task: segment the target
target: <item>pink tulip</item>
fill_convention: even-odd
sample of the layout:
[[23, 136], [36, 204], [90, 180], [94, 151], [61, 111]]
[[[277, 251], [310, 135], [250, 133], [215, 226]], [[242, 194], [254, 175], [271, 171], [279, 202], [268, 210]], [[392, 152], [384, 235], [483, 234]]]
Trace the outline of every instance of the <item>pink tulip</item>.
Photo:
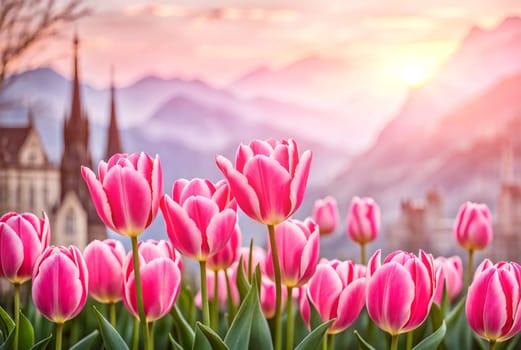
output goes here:
[[318, 225], [320, 229], [320, 234], [325, 235], [329, 234], [335, 231], [338, 221], [338, 215], [337, 202], [332, 196], [328, 196], [322, 199], [315, 201], [312, 213], [312, 217]]
[[[151, 241], [139, 242], [138, 250], [139, 258], [139, 265], [142, 285], [144, 310], [147, 322], [152, 322], [166, 315], [172, 308], [178, 296], [181, 285], [181, 259], [175, 252], [169, 242], [163, 241]], [[126, 258], [124, 268], [124, 289], [123, 300], [126, 308], [138, 319], [138, 310], [135, 285], [133, 259], [131, 251]]]
[[107, 239], [103, 241], [95, 240], [89, 243], [84, 251], [84, 257], [89, 273], [89, 294], [96, 300], [103, 303], [114, 303], [122, 300], [123, 286], [123, 266], [126, 255], [125, 250], [121, 242], [113, 239]]
[[521, 266], [513, 261], [512, 263], [500, 262], [495, 265], [488, 262], [478, 268], [473, 281], [469, 288], [466, 303], [466, 314], [468, 322], [472, 330], [479, 336], [493, 342], [502, 342], [512, 337], [521, 330]]
[[13, 212], [9, 212], [0, 217], [0, 277], [4, 277], [14, 284], [21, 284], [31, 279], [33, 268], [37, 259], [45, 248], [49, 245], [50, 229], [48, 216], [43, 211], [43, 218], [39, 219], [36, 215], [29, 213], [24, 213], [20, 214]]
[[380, 229], [380, 211], [376, 202], [371, 198], [367, 197], [361, 198], [357, 197], [353, 197], [350, 206], [347, 222], [347, 233], [352, 240], [360, 244], [365, 244], [376, 239]]
[[214, 271], [227, 269], [236, 261], [238, 260], [239, 254], [239, 250], [241, 243], [241, 231], [238, 225], [236, 225], [230, 238], [225, 246], [215, 254], [207, 259], [207, 268]]
[[[303, 221], [289, 219], [275, 227], [275, 238], [279, 256], [279, 261], [281, 276], [281, 283], [289, 287], [299, 287], [306, 283], [311, 277], [315, 271], [317, 265], [319, 253], [319, 241], [320, 235], [318, 226], [313, 220], [309, 218]], [[269, 246], [268, 257], [266, 260], [266, 271], [268, 276], [274, 280], [274, 272], [271, 253], [271, 246]]]
[[[233, 277], [235, 273], [233, 267], [222, 271], [217, 271], [218, 275], [217, 281], [218, 293], [218, 305], [221, 310], [225, 310], [228, 306], [228, 298], [225, 272], [230, 280], [230, 287], [232, 295], [232, 299], [235, 305], [237, 305], [239, 301], [239, 296], [238, 291], [236, 285], [233, 281]], [[206, 274], [208, 290], [208, 300], [214, 300], [214, 289], [215, 277], [216, 271], [208, 269]], [[200, 309], [202, 306], [202, 301], [201, 290], [195, 296], [195, 303]]]
[[387, 256], [382, 265], [380, 261], [381, 252], [379, 249], [370, 259], [368, 266], [368, 274], [367, 295], [366, 304], [368, 313], [372, 320], [383, 330], [394, 336], [413, 330], [423, 323], [427, 317], [433, 301], [436, 288], [436, 280], [433, 261], [432, 257], [421, 250], [418, 257], [411, 253], [396, 251]]
[[[268, 278], [262, 275], [260, 295], [260, 299], [261, 309], [266, 319], [273, 318], [275, 314], [276, 302], [276, 288], [275, 283]], [[282, 287], [281, 292], [281, 308], [283, 308], [286, 302], [287, 296], [287, 289]]]
[[210, 180], [196, 179], [190, 181], [183, 179], [174, 182], [171, 199], [167, 194], [162, 197], [160, 206], [165, 220], [166, 230], [170, 239], [174, 245], [182, 254], [199, 261], [205, 261], [224, 247], [234, 232], [237, 221], [236, 204], [235, 200], [231, 199], [229, 187], [227, 181], [221, 181], [214, 185]]
[[308, 283], [308, 296], [310, 301], [316, 309], [324, 321], [336, 319], [329, 327], [327, 333], [334, 334], [341, 332], [348, 327], [356, 320], [364, 305], [366, 294], [366, 277], [356, 278], [355, 269], [355, 264], [351, 261], [345, 261], [338, 264], [332, 264], [325, 262], [318, 265], [315, 273]]
[[82, 175], [88, 187], [98, 214], [104, 224], [114, 231], [123, 235], [131, 237], [137, 237], [151, 224], [158, 212], [159, 202], [162, 192], [162, 172], [159, 157], [152, 158], [144, 153], [135, 153], [130, 155], [124, 154], [117, 154], [111, 157], [107, 163], [100, 161], [98, 168], [98, 177], [89, 169], [85, 167], [80, 168]]
[[475, 251], [485, 249], [492, 239], [493, 234], [492, 229], [491, 216], [488, 207], [484, 204], [478, 204], [470, 202], [466, 202], [460, 207], [454, 228], [454, 233], [458, 243], [463, 249]]
[[74, 246], [64, 247], [49, 246], [43, 252], [37, 261], [34, 268], [33, 273], [32, 298], [35, 305], [39, 312], [43, 314], [46, 318], [56, 323], [62, 323], [73, 318], [78, 315], [83, 308], [86, 302], [88, 294], [88, 271], [85, 261], [78, 248]]
[[306, 151], [300, 156], [298, 147], [293, 139], [278, 141], [271, 139], [266, 141], [254, 140], [248, 145], [239, 145], [236, 156], [235, 169], [230, 161], [222, 156], [216, 158], [217, 165], [228, 180], [233, 194], [242, 210], [251, 218], [261, 223], [271, 225], [279, 224], [294, 213], [301, 204], [308, 178], [312, 155], [310, 151]]
[[440, 271], [441, 275], [440, 283], [437, 284], [437, 288], [434, 300], [435, 304], [441, 305], [442, 301], [444, 288], [446, 288], [449, 299], [454, 300], [460, 293], [463, 287], [463, 267], [461, 259], [459, 256], [453, 256], [449, 258], [439, 257], [434, 260], [435, 271]]

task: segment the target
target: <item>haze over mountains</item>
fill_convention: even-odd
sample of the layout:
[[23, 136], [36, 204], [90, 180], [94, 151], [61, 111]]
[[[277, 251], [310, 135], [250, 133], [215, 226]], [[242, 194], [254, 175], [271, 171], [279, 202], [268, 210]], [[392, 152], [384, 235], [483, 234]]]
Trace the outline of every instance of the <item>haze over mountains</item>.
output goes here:
[[[347, 204], [353, 195], [372, 195], [379, 201], [386, 217], [396, 215], [401, 197], [420, 196], [432, 186], [438, 186], [443, 194], [448, 215], [454, 216], [456, 207], [464, 200], [485, 201], [493, 210], [499, 186], [499, 164], [504, 141], [511, 140], [515, 151], [521, 151], [521, 138], [515, 136], [521, 124], [521, 19], [512, 17], [492, 29], [472, 29], [452, 56], [424, 86], [410, 90], [404, 101], [397, 101], [395, 96], [371, 87], [372, 79], [365, 79], [348, 63], [312, 56], [278, 69], [263, 67], [248, 73], [225, 88], [216, 88], [202, 81], [148, 77], [117, 90], [117, 106], [124, 146], [129, 152], [143, 150], [161, 155], [165, 171], [165, 190], [169, 191], [172, 181], [179, 177], [206, 177], [217, 179], [220, 175], [214, 163], [214, 155], [220, 153], [232, 158], [238, 143], [257, 138], [295, 138], [303, 150], [310, 147], [314, 152], [310, 186], [300, 217], [308, 215], [313, 200], [326, 194], [333, 194], [341, 205], [341, 218], [345, 217]], [[63, 117], [69, 106], [70, 82], [51, 69], [43, 68], [21, 74], [1, 98], [23, 101], [20, 108], [0, 113], [0, 123], [24, 121], [27, 103], [33, 105], [42, 139], [52, 159], [57, 160], [61, 153], [61, 128]], [[105, 146], [105, 126], [108, 121], [109, 91], [83, 85], [83, 103], [92, 121], [92, 147], [95, 159], [100, 159]]]

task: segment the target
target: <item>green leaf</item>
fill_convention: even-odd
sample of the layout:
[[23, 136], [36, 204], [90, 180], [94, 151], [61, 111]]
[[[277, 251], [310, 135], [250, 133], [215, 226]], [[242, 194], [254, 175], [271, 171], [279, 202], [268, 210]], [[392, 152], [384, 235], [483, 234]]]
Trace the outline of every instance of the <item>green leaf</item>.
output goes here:
[[330, 324], [335, 320], [333, 319], [318, 326], [299, 343], [295, 350], [309, 350], [320, 349], [321, 344], [324, 336]]
[[94, 330], [94, 331], [90, 333], [83, 338], [70, 348], [70, 350], [86, 350], [91, 349], [92, 346], [99, 337], [99, 332], [98, 330]]
[[447, 328], [444, 320], [441, 325], [437, 330], [427, 337], [425, 338], [412, 349], [415, 350], [428, 350], [435, 349], [442, 343], [446, 333]]
[[308, 301], [310, 308], [310, 325], [311, 329], [314, 329], [323, 324], [323, 321], [319, 313], [312, 303], [310, 301], [308, 297]]
[[464, 309], [466, 299], [464, 296], [459, 302], [447, 315], [445, 318], [446, 323], [449, 328], [456, 322], [459, 316]]
[[19, 313], [20, 319], [19, 341], [19, 345], [18, 350], [29, 350], [34, 344], [34, 330], [32, 324], [22, 312], [20, 309]]
[[174, 340], [174, 339], [171, 333], [169, 333], [168, 336], [169, 340], [171, 344], [174, 349], [175, 350], [184, 350], [182, 346]]
[[31, 347], [31, 350], [45, 350], [52, 339], [53, 335], [51, 333], [49, 336], [41, 340], [35, 344]]
[[7, 339], [14, 328], [15, 327], [15, 323], [10, 317], [8, 313], [0, 306], [0, 332], [2, 332], [3, 338]]
[[212, 350], [212, 347], [209, 341], [204, 334], [200, 328], [196, 326], [195, 333], [194, 341], [193, 345], [192, 350]]
[[180, 337], [179, 341], [183, 346], [183, 347], [190, 350], [193, 346], [195, 334], [189, 323], [185, 319], [182, 314], [177, 305], [174, 305], [170, 313], [174, 320], [175, 324], [179, 329], [178, 336]]
[[246, 297], [247, 293], [250, 288], [250, 284], [248, 281], [244, 271], [243, 257], [241, 255], [237, 268], [236, 282], [241, 302], [242, 305], [242, 303]]
[[433, 325], [434, 329], [436, 329], [440, 328], [443, 322], [443, 317], [442, 312], [440, 308], [437, 304], [433, 303], [430, 311], [429, 316]]
[[224, 341], [220, 338], [218, 334], [209, 327], [199, 322], [197, 322], [196, 326], [205, 336], [209, 342], [213, 350], [229, 350], [228, 346], [224, 343]]
[[105, 349], [109, 350], [113, 350], [128, 349], [128, 347], [121, 336], [96, 308], [97, 307], [93, 306], [98, 323], [100, 332], [102, 337]]
[[506, 350], [515, 350], [517, 347], [518, 342], [521, 337], [521, 333], [518, 333], [518, 334], [509, 340], [507, 346], [506, 345]]
[[256, 273], [251, 285], [245, 298], [239, 309], [237, 314], [230, 327], [225, 337], [224, 341], [230, 350], [241, 350], [250, 348], [250, 345], [253, 339], [256, 343], [251, 346], [255, 348], [272, 349], [272, 343], [268, 324], [262, 314], [260, 307], [258, 294], [259, 274]]
[[355, 330], [354, 333], [357, 338], [357, 339], [359, 346], [360, 349], [371, 350], [377, 350], [369, 344], [358, 332], [359, 331]]

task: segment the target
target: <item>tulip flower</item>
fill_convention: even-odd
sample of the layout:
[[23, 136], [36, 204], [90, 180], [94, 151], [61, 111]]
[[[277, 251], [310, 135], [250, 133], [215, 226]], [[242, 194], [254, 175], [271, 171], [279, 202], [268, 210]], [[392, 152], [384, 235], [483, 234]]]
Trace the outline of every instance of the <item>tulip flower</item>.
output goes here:
[[296, 143], [293, 139], [279, 141], [272, 139], [264, 141], [255, 139], [248, 145], [240, 145], [236, 154], [235, 169], [229, 160], [222, 156], [217, 156], [216, 161], [217, 165], [229, 182], [232, 193], [241, 208], [250, 218], [268, 226], [269, 238], [273, 248], [273, 260], [276, 289], [275, 336], [274, 342], [275, 350], [281, 349], [281, 320], [280, 316], [281, 300], [281, 288], [280, 273], [278, 265], [277, 249], [275, 242], [274, 226], [284, 221], [298, 209], [302, 202], [309, 173], [312, 155], [310, 150], [300, 153]]
[[174, 245], [182, 254], [199, 261], [203, 302], [203, 323], [209, 326], [210, 318], [208, 306], [206, 279], [206, 260], [224, 248], [234, 231], [237, 222], [236, 203], [235, 199], [231, 198], [229, 184], [225, 181], [221, 181], [214, 185], [211, 181], [196, 178], [190, 181], [183, 179], [174, 182], [171, 199], [167, 194], [162, 197], [160, 206], [165, 220], [166, 230], [170, 239]]
[[368, 275], [366, 304], [368, 313], [372, 320], [383, 330], [392, 336], [392, 349], [396, 349], [399, 334], [411, 331], [421, 325], [428, 316], [436, 289], [436, 282], [433, 259], [421, 249], [418, 257], [411, 253], [396, 251], [387, 256], [382, 265], [380, 261], [380, 249], [371, 258], [368, 264]]
[[78, 248], [74, 246], [64, 247], [48, 246], [36, 262], [33, 272], [33, 277], [32, 296], [34, 304], [38, 311], [48, 319], [56, 324], [56, 349], [61, 349], [63, 325], [63, 323], [77, 316], [83, 308], [86, 302], [88, 294], [88, 271], [85, 261]]
[[[279, 262], [281, 274], [281, 282], [286, 286], [292, 288], [301, 286], [309, 280], [315, 271], [319, 255], [319, 239], [320, 235], [318, 225], [311, 219], [309, 218], [304, 221], [294, 220], [290, 219], [275, 227], [275, 236], [277, 247], [279, 251]], [[266, 271], [268, 276], [273, 279], [274, 274], [271, 253], [272, 255], [271, 245], [269, 245], [268, 254], [266, 261]]]
[[366, 258], [365, 245], [370, 242], [376, 239], [380, 229], [380, 211], [378, 206], [372, 198], [367, 197], [361, 198], [357, 197], [353, 197], [350, 206], [347, 222], [347, 234], [352, 240], [360, 244], [361, 250], [361, 260], [362, 264], [366, 264]]
[[320, 263], [317, 268], [315, 273], [308, 283], [308, 296], [310, 301], [313, 305], [320, 315], [323, 321], [327, 321], [334, 318], [336, 319], [328, 328], [327, 333], [333, 335], [342, 331], [351, 325], [356, 319], [364, 306], [366, 295], [366, 281], [365, 277], [357, 278], [355, 271], [355, 264], [351, 261], [344, 261], [338, 264], [331, 264], [327, 262]]
[[470, 202], [466, 202], [460, 206], [454, 227], [454, 235], [459, 245], [464, 249], [468, 251], [468, 260], [467, 271], [465, 281], [465, 285], [467, 288], [471, 281], [474, 253], [475, 251], [484, 249], [488, 246], [492, 239], [493, 234], [490, 211], [485, 204], [479, 204]]
[[434, 301], [436, 304], [441, 305], [442, 301], [444, 288], [446, 288], [449, 299], [454, 300], [460, 293], [463, 287], [463, 268], [461, 258], [458, 256], [453, 256], [449, 258], [439, 257], [434, 260], [435, 271], [440, 270], [441, 276], [441, 281], [437, 285]]
[[312, 218], [318, 225], [320, 229], [320, 234], [325, 235], [329, 234], [335, 231], [338, 221], [338, 215], [337, 202], [332, 196], [328, 196], [322, 199], [315, 201], [312, 213]]
[[506, 341], [518, 333], [521, 329], [521, 266], [513, 261], [512, 263], [500, 262], [493, 266], [490, 261], [486, 261], [479, 266], [472, 282], [469, 287], [466, 302], [466, 316], [471, 329], [479, 336], [489, 341], [490, 349], [494, 349], [496, 343]]
[[239, 255], [239, 251], [241, 243], [241, 232], [240, 228], [237, 224], [234, 229], [230, 238], [224, 247], [215, 254], [209, 257], [207, 261], [207, 268], [214, 271], [223, 270], [229, 268], [232, 264], [238, 260]]
[[152, 158], [143, 152], [131, 154], [115, 154], [106, 162], [100, 161], [98, 167], [98, 177], [88, 168], [81, 166], [81, 173], [86, 183], [98, 215], [106, 226], [118, 233], [131, 238], [133, 256], [135, 257], [134, 266], [136, 266], [135, 279], [135, 287], [138, 300], [139, 313], [145, 339], [145, 349], [149, 349], [148, 331], [146, 327], [146, 321], [144, 313], [138, 261], [137, 244], [137, 238], [154, 220], [158, 212], [160, 198], [162, 194], [162, 171], [159, 157]]
[[31, 279], [33, 269], [37, 259], [45, 248], [49, 245], [50, 229], [49, 220], [45, 212], [43, 212], [43, 218], [39, 219], [36, 215], [29, 213], [24, 213], [20, 214], [13, 212], [9, 212], [0, 217], [0, 277], [4, 277], [12, 283], [14, 287], [14, 308], [13, 313], [15, 317], [16, 332], [14, 342], [14, 348], [17, 348], [19, 339], [19, 320], [20, 298], [20, 285]]
[[[292, 295], [293, 288], [302, 286], [309, 280], [315, 271], [317, 265], [319, 254], [319, 244], [320, 232], [317, 224], [311, 218], [301, 221], [289, 219], [275, 227], [275, 239], [279, 253], [279, 263], [281, 275], [281, 283], [287, 287], [287, 294]], [[287, 340], [286, 349], [293, 349], [293, 335], [294, 319], [292, 311], [292, 301], [287, 303]], [[274, 280], [274, 275], [272, 251], [270, 243], [266, 263], [266, 269], [267, 275]]]
[[[179, 293], [181, 284], [180, 258], [170, 248], [172, 246], [163, 242], [148, 241], [146, 242], [140, 242], [138, 251], [139, 257], [139, 266], [142, 279], [143, 299], [145, 315], [147, 323], [153, 322], [167, 314], [173, 306]], [[129, 253], [125, 259], [124, 272], [124, 287], [123, 300], [126, 307], [135, 317], [139, 316], [137, 305], [137, 300], [134, 285], [134, 270], [132, 253]]]
[[160, 198], [162, 194], [162, 172], [159, 157], [152, 158], [144, 153], [135, 153], [130, 155], [124, 154], [117, 154], [111, 157], [108, 162], [100, 161], [98, 167], [98, 179], [92, 170], [82, 166], [81, 173], [87, 185], [97, 212], [104, 224], [114, 231], [123, 235], [131, 237], [137, 237], [151, 224], [158, 212]]
[[45, 248], [49, 245], [50, 233], [50, 228], [48, 216], [43, 211], [43, 218], [39, 218], [35, 215], [30, 213], [24, 213], [20, 214], [13, 212], [9, 212], [0, 217], [0, 277], [4, 277], [14, 284], [22, 284], [31, 278], [34, 265], [37, 259]]

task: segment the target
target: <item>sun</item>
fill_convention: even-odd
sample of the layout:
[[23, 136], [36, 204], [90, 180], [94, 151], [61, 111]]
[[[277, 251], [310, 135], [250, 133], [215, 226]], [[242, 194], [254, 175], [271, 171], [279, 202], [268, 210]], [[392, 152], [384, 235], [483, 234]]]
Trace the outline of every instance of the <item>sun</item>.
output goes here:
[[427, 77], [426, 69], [422, 66], [418, 64], [413, 63], [409, 63], [402, 66], [400, 73], [400, 77], [401, 81], [410, 87], [417, 87], [422, 85], [426, 81]]

